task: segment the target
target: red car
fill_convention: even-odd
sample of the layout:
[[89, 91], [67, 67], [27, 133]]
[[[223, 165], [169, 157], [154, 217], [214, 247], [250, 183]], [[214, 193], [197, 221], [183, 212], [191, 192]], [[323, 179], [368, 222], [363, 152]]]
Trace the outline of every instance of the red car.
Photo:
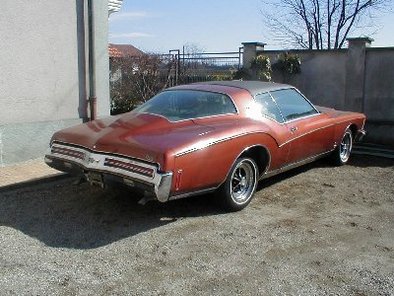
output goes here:
[[291, 85], [252, 81], [227, 81], [199, 83], [174, 87], [163, 91], [133, 111], [117, 116], [93, 121], [56, 132], [51, 139], [50, 148], [44, 159], [48, 165], [59, 170], [84, 176], [89, 182], [103, 187], [114, 181], [145, 191], [145, 200], [151, 198], [164, 202], [192, 195], [216, 191], [226, 210], [239, 210], [247, 206], [254, 194], [258, 181], [330, 154], [336, 164], [342, 165], [348, 161], [354, 139], [360, 140], [364, 134], [365, 115], [359, 113], [338, 111], [333, 109], [315, 106]]

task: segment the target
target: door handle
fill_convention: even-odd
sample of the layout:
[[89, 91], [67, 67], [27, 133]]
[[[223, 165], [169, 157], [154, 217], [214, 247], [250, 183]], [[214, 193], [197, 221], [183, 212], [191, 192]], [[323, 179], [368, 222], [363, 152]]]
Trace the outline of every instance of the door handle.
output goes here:
[[296, 127], [291, 127], [290, 130], [290, 132], [294, 133], [295, 132], [299, 129]]

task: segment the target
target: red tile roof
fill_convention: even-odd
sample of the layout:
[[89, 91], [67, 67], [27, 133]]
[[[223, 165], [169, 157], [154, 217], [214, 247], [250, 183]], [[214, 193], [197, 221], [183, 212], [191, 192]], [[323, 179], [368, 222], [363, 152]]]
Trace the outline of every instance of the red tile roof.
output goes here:
[[108, 46], [109, 53], [109, 57], [119, 57], [136, 56], [140, 56], [144, 54], [144, 52], [131, 45], [127, 44], [111, 44], [111, 42]]

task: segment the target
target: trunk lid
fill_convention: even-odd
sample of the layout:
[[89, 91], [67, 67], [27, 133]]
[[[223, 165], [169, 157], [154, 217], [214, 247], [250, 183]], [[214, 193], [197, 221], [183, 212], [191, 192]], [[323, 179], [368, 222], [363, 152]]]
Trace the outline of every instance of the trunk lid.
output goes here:
[[140, 114], [131, 112], [121, 116], [113, 117], [101, 120], [97, 120], [59, 131], [54, 135], [53, 140], [55, 140], [85, 147], [93, 151], [118, 154], [140, 159], [145, 161], [158, 163], [165, 166], [167, 156], [174, 155], [177, 151], [181, 151], [200, 140], [223, 135], [228, 132], [229, 128], [234, 128], [239, 125], [232, 115], [215, 118], [214, 124], [212, 120], [188, 120], [175, 122], [171, 122], [160, 116], [149, 114]]

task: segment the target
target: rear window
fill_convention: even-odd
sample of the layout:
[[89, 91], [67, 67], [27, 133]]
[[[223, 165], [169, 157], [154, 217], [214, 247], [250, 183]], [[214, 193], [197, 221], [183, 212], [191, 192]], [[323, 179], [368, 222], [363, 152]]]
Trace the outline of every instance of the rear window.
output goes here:
[[203, 91], [187, 90], [175, 90], [173, 91], [165, 91], [160, 93], [139, 107], [135, 109], [136, 112], [157, 114], [165, 117], [171, 121], [175, 121], [223, 114], [236, 113], [236, 109], [231, 99], [227, 95]]

